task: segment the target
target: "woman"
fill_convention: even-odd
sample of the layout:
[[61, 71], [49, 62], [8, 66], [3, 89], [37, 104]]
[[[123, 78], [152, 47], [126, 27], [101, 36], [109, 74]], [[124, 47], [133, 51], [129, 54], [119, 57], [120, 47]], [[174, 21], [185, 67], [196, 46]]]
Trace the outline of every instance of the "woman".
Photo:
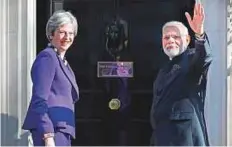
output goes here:
[[33, 81], [32, 97], [25, 120], [22, 128], [31, 132], [34, 145], [37, 146], [71, 146], [71, 137], [75, 139], [75, 125], [74, 104], [79, 98], [79, 91], [76, 82], [74, 74], [72, 70], [64, 57], [66, 52], [72, 44], [75, 36], [77, 35], [78, 24], [76, 18], [69, 12], [62, 11], [58, 11], [53, 14], [50, 18], [47, 23], [46, 29], [46, 33], [47, 37], [50, 42], [48, 46], [42, 51], [38, 55], [33, 64], [31, 71], [32, 83]]

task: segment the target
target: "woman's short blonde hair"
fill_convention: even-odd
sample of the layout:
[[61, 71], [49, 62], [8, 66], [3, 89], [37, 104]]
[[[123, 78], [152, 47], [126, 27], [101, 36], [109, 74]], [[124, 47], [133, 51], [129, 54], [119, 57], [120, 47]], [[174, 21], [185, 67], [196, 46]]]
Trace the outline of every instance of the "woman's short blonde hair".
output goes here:
[[57, 28], [58, 28], [65, 24], [71, 24], [73, 25], [74, 33], [75, 37], [77, 34], [78, 28], [78, 24], [75, 16], [71, 13], [67, 11], [61, 10], [54, 12], [52, 16], [49, 19], [46, 26], [46, 35], [48, 39], [49, 40], [50, 40], [50, 36], [53, 36], [53, 34]]

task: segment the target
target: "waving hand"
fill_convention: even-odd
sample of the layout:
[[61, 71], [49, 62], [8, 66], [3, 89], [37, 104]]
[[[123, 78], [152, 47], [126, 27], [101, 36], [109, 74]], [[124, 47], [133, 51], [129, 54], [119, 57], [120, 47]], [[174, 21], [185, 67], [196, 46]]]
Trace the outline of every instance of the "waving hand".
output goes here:
[[197, 3], [196, 3], [194, 7], [194, 13], [192, 19], [189, 13], [187, 12], [186, 11], [185, 15], [188, 21], [189, 25], [194, 33], [200, 35], [202, 35], [204, 32], [204, 20], [205, 18], [204, 9], [202, 5], [203, 4]]

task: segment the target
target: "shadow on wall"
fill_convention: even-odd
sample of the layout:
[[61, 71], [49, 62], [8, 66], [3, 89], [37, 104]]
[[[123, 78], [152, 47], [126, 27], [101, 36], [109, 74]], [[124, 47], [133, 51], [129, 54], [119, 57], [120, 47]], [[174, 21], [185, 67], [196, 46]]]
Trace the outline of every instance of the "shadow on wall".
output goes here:
[[8, 114], [1, 114], [1, 142], [0, 146], [28, 146], [28, 140], [29, 132], [24, 133], [19, 136], [18, 135], [18, 131], [22, 128], [21, 127], [22, 126], [18, 126], [18, 120], [17, 118], [13, 116], [9, 116]]

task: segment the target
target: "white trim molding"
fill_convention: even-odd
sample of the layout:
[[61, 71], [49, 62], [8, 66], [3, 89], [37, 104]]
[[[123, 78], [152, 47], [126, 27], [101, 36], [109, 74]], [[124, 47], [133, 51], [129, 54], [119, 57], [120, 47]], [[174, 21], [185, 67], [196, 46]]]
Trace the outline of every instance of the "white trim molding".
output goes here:
[[25, 115], [30, 98], [31, 84], [30, 75], [30, 71], [31, 65], [35, 57], [36, 53], [36, 0], [0, 0], [0, 17], [1, 21], [0, 26], [0, 46], [1, 50], [0, 59], [0, 70], [1, 68], [0, 77], [1, 113], [1, 146], [28, 146], [28, 133], [23, 131], [21, 128]]
[[227, 144], [228, 146], [232, 146], [232, 111], [232, 76], [232, 0], [227, 0], [227, 91], [227, 127]]
[[205, 29], [207, 34], [208, 34], [212, 51], [213, 59], [209, 72], [209, 78], [207, 88], [206, 106], [205, 111], [207, 127], [208, 127], [210, 145], [217, 146], [226, 146], [228, 138], [227, 132], [227, 119], [228, 121], [227, 109], [228, 105], [227, 104], [228, 97], [227, 96], [227, 46], [226, 38], [227, 27], [227, 9], [226, 11], [227, 5], [226, 0], [202, 0], [203, 4], [205, 8], [205, 16], [206, 14], [205, 23]]

